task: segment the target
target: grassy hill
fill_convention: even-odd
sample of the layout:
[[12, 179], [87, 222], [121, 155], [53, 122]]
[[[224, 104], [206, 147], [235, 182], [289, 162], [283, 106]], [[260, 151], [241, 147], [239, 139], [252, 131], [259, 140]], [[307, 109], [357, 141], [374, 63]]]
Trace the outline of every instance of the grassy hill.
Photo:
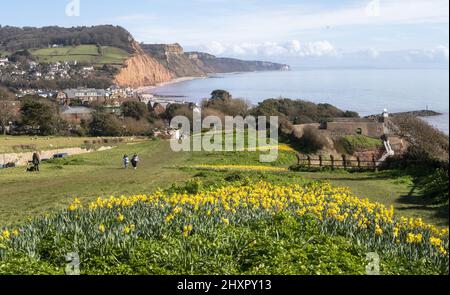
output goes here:
[[105, 64], [122, 65], [129, 56], [127, 52], [121, 49], [109, 46], [85, 45], [80, 45], [78, 46], [67, 46], [55, 48], [35, 49], [30, 51], [34, 57], [36, 57], [38, 61], [47, 63], [71, 61], [76, 61], [82, 63], [95, 64], [100, 65]]

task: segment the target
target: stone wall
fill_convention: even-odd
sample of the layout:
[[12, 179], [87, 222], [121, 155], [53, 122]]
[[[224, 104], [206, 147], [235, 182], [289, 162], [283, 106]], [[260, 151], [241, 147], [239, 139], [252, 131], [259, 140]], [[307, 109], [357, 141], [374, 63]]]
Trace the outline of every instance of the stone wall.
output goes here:
[[[18, 166], [24, 166], [28, 164], [28, 161], [32, 161], [33, 152], [26, 152], [24, 153], [16, 153], [0, 154], [0, 165], [4, 165], [8, 163], [14, 163]], [[60, 153], [66, 153], [70, 155], [84, 154], [92, 151], [80, 148], [66, 148], [62, 149], [43, 151], [39, 152], [41, 159], [49, 159], [53, 157], [53, 155]]]
[[352, 122], [328, 122], [327, 125], [326, 130], [330, 133], [332, 137], [340, 137], [350, 135], [357, 135], [359, 134], [375, 138], [379, 138], [384, 135], [384, 123], [372, 122], [356, 121]]

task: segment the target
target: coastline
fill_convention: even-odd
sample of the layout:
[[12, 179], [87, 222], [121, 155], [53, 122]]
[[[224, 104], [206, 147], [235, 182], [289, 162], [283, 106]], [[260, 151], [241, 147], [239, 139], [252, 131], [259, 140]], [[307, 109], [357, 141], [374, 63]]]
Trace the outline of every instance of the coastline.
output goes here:
[[151, 91], [151, 90], [156, 88], [165, 86], [182, 82], [194, 80], [199, 79], [204, 79], [208, 77], [209, 76], [200, 77], [196, 77], [190, 76], [192, 77], [183, 77], [175, 78], [169, 81], [156, 84], [157, 85], [149, 86], [143, 86], [136, 89], [137, 93], [142, 94], [152, 94]]

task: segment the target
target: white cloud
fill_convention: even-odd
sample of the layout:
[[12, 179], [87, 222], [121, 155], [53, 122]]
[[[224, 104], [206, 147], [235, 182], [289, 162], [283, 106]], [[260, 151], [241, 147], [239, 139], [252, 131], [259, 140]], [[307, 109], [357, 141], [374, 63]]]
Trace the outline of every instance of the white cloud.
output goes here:
[[[115, 19], [124, 25], [143, 41], [148, 42], [171, 42], [176, 41], [191, 46], [216, 40], [225, 43], [241, 44], [246, 42], [263, 43], [267, 40], [279, 42], [292, 39], [305, 38], [305, 34], [316, 34], [315, 30], [334, 29], [353, 27], [358, 28], [404, 24], [445, 24], [449, 22], [449, 0], [364, 0], [358, 1], [354, 4], [346, 4], [329, 6], [316, 3], [320, 1], [306, 1], [296, 4], [264, 5], [255, 0], [246, 0], [247, 6], [243, 7], [235, 3], [235, 9], [230, 9], [229, 1], [241, 2], [245, 0], [195, 0], [203, 11], [183, 11], [181, 18], [178, 11], [172, 11], [163, 13], [126, 15]], [[379, 7], [367, 9], [369, 3], [380, 3]], [[323, 39], [331, 39], [324, 35]], [[340, 36], [345, 41], [345, 36]], [[210, 10], [216, 13], [208, 13]], [[389, 40], [395, 43], [396, 40]]]
[[441, 45], [431, 49], [419, 50], [413, 50], [408, 52], [405, 58], [407, 61], [416, 62], [449, 62], [449, 48], [446, 46]]
[[215, 55], [244, 56], [275, 57], [316, 57], [337, 55], [337, 51], [331, 43], [327, 41], [307, 42], [303, 43], [298, 40], [294, 40], [282, 43], [274, 42], [253, 43], [225, 44], [215, 41], [208, 44], [200, 46], [202, 50]]

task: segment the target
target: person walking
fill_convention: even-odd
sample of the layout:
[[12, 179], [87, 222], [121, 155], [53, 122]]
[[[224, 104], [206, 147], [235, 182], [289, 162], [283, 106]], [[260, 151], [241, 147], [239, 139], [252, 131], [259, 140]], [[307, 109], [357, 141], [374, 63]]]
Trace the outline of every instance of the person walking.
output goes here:
[[124, 169], [128, 169], [129, 163], [130, 161], [128, 155], [124, 155], [123, 159]]
[[41, 160], [39, 154], [36, 152], [34, 152], [32, 158], [32, 163], [34, 166], [34, 171], [39, 172], [40, 170], [39, 165], [40, 167]]
[[137, 168], [138, 164], [140, 160], [137, 154], [133, 154], [135, 155], [132, 158], [131, 163], [135, 171]]

